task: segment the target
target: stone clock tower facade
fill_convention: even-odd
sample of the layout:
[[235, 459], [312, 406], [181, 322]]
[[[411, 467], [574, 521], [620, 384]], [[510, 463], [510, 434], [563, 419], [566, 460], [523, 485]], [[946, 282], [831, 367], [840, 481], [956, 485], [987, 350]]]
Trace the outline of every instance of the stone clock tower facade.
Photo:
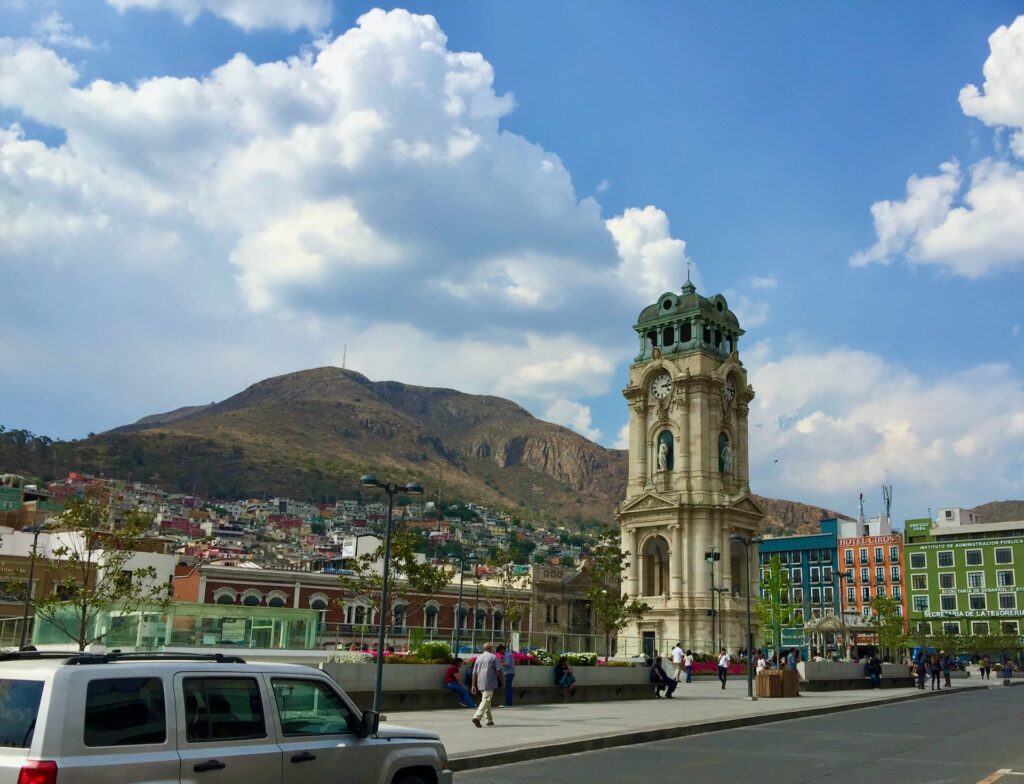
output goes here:
[[[705, 653], [722, 644], [733, 653], [745, 646], [747, 570], [743, 543], [730, 542], [730, 534], [757, 535], [764, 513], [749, 495], [748, 412], [754, 393], [738, 354], [738, 339], [744, 333], [723, 296], [702, 297], [688, 280], [679, 295], [668, 291], [641, 312], [636, 326], [641, 348], [630, 368], [629, 386], [623, 391], [629, 407], [629, 477], [625, 499], [618, 508], [623, 550], [630, 553], [624, 591], [653, 607], [641, 622], [621, 632], [623, 638], [641, 638], [647, 651], [664, 654], [677, 642]], [[758, 597], [757, 547], [750, 545], [751, 597]], [[716, 616], [709, 614], [714, 601]]]

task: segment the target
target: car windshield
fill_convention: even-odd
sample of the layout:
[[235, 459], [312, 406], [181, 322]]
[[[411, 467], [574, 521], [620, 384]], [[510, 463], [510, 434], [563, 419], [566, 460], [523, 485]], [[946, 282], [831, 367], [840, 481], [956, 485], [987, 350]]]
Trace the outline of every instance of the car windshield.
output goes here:
[[0, 747], [13, 748], [29, 748], [36, 723], [43, 687], [43, 681], [27, 680], [0, 679]]

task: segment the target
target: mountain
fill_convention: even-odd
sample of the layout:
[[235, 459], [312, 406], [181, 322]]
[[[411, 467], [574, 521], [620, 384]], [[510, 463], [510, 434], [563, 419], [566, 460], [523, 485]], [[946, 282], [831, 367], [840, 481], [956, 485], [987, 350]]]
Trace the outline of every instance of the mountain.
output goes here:
[[422, 481], [431, 496], [456, 497], [566, 521], [585, 519], [612, 520], [612, 507], [623, 497], [626, 475], [626, 453], [602, 447], [563, 427], [538, 420], [518, 405], [502, 398], [388, 382], [374, 382], [354, 371], [325, 367], [267, 379], [222, 402], [145, 417], [136, 423], [72, 443], [74, 467], [215, 496], [234, 497], [283, 495], [314, 499], [353, 494], [360, 474], [372, 471], [384, 479]]
[[983, 504], [972, 509], [979, 517], [981, 523], [991, 523], [1024, 520], [1024, 501], [1017, 500], [1015, 501], [1009, 500], [1007, 501], [994, 501]]

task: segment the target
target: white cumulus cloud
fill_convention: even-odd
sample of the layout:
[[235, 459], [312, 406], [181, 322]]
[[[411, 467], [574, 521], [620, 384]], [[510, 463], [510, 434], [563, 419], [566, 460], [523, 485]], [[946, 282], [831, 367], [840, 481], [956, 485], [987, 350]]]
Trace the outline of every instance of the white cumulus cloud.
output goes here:
[[[914, 264], [932, 265], [952, 274], [975, 279], [1024, 264], [1024, 170], [1019, 163], [988, 157], [971, 166], [967, 182], [955, 160], [942, 164], [938, 175], [908, 178], [906, 199], [900, 201], [882, 200], [871, 206], [877, 240], [870, 248], [853, 254], [849, 262], [854, 266], [878, 263], [888, 264], [901, 257]], [[959, 93], [962, 110], [991, 126], [1013, 131], [1012, 147], [1024, 159], [1024, 15], [1007, 27], [1000, 27], [989, 39], [991, 52], [984, 66], [985, 81], [982, 89], [967, 84]]]
[[62, 48], [85, 50], [93, 50], [98, 47], [86, 36], [74, 36], [73, 31], [73, 25], [65, 20], [58, 11], [51, 11], [32, 25], [33, 36], [46, 45]]
[[552, 422], [568, 427], [592, 441], [597, 441], [601, 436], [601, 431], [592, 426], [590, 407], [571, 400], [561, 399], [551, 404], [544, 413], [542, 418]]

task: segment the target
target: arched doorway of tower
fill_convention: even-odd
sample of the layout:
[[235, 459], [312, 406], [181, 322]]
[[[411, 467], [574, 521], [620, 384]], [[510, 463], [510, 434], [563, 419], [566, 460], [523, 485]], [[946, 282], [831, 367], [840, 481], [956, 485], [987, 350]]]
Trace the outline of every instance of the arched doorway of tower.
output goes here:
[[669, 549], [667, 541], [662, 536], [653, 536], [644, 543], [642, 550], [642, 595], [647, 596], [666, 596], [669, 591]]

